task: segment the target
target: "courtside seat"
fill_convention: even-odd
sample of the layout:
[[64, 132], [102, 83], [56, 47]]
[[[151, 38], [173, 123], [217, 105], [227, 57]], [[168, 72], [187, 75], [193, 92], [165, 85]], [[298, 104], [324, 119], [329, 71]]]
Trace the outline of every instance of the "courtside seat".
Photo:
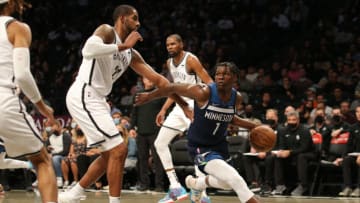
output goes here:
[[187, 149], [187, 141], [186, 137], [183, 137], [173, 142], [170, 146], [171, 154], [172, 154], [173, 162], [175, 170], [179, 173], [183, 173], [184, 175], [193, 174], [194, 172], [194, 163], [191, 159]]
[[[336, 196], [338, 191], [340, 191], [343, 183], [342, 172], [342, 168], [341, 166], [337, 166], [331, 163], [335, 160], [331, 160], [323, 159], [318, 163], [318, 165], [316, 169], [313, 182], [315, 182], [319, 184], [318, 190], [317, 191], [317, 195], [327, 195]], [[329, 149], [329, 154], [331, 154], [331, 156], [337, 157], [341, 157], [344, 152], [345, 152], [346, 148], [346, 144], [335, 144], [331, 143]], [[324, 194], [324, 188], [326, 188], [327, 187], [335, 187], [339, 189], [335, 190], [327, 190]], [[332, 193], [329, 191], [335, 191], [337, 192], [332, 194]]]

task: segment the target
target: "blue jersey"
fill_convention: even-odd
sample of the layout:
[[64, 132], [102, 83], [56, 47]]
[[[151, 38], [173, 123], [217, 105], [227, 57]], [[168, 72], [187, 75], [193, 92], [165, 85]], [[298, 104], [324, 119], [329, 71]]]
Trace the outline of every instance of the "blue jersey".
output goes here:
[[200, 108], [196, 104], [194, 107], [194, 122], [190, 126], [188, 133], [188, 144], [190, 148], [207, 148], [214, 149], [220, 146], [224, 146], [227, 148], [226, 136], [228, 124], [232, 121], [236, 111], [236, 99], [237, 93], [235, 89], [232, 89], [230, 101], [226, 102], [221, 101], [218, 95], [216, 82], [209, 85], [210, 91], [210, 98], [206, 106]]

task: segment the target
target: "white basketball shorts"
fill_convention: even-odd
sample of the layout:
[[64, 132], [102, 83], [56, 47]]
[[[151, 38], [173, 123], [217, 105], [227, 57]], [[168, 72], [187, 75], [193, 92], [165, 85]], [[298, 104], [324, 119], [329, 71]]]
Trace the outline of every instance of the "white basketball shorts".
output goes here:
[[[177, 103], [176, 105], [166, 118], [162, 126], [164, 127], [178, 131], [180, 131], [184, 132], [189, 126], [191, 122], [190, 119], [187, 118], [184, 113], [180, 106]], [[193, 106], [192, 104], [191, 107]]]
[[88, 146], [93, 147], [99, 147], [103, 151], [107, 151], [122, 143], [123, 139], [120, 134], [114, 123], [112, 118], [110, 114], [110, 107], [106, 101], [105, 97], [97, 93], [95, 89], [88, 85], [80, 82], [76, 81], [70, 88], [67, 94], [66, 101], [67, 107], [72, 117], [78, 124], [84, 133], [87, 140]]
[[42, 137], [37, 128], [32, 117], [26, 112], [26, 108], [18, 96], [11, 88], [0, 87], [0, 138], [4, 141], [4, 145], [7, 153], [9, 157], [15, 157], [13, 158], [39, 153], [43, 145]]

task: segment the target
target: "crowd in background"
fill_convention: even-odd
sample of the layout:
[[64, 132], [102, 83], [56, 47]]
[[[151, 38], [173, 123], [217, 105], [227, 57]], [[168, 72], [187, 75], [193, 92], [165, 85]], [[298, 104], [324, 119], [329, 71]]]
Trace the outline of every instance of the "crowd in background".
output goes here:
[[[167, 75], [163, 68], [168, 57], [165, 46], [165, 39], [169, 34], [178, 33], [183, 37], [187, 51], [191, 51], [198, 56], [206, 69], [211, 73], [215, 63], [222, 61], [234, 61], [240, 69], [239, 81], [235, 86], [244, 98], [243, 108], [237, 113], [242, 117], [251, 119], [255, 118], [262, 122], [267, 122], [266, 113], [268, 109], [278, 110], [279, 122], [285, 122], [287, 118], [284, 114], [285, 108], [290, 105], [299, 113], [299, 122], [310, 126], [314, 124], [317, 109], [324, 109], [324, 120], [330, 121], [333, 117], [333, 109], [340, 108], [342, 120], [350, 124], [356, 123], [355, 109], [360, 103], [360, 26], [360, 0], [332, 1], [291, 0], [286, 1], [272, 0], [233, 0], [224, 2], [219, 0], [178, 1], [168, 0], [151, 1], [139, 0], [137, 1], [124, 1], [136, 7], [142, 20], [139, 31], [145, 40], [136, 46], [147, 62], [159, 72]], [[31, 70], [44, 97], [55, 110], [56, 115], [68, 115], [65, 104], [65, 96], [76, 75], [81, 59], [81, 49], [85, 39], [93, 33], [90, 32], [102, 22], [112, 23], [112, 11], [118, 1], [82, 0], [51, 1], [40, 0], [32, 2], [33, 8], [25, 12], [23, 18], [33, 29], [33, 41], [31, 47]], [[108, 101], [112, 108], [112, 114], [117, 112], [122, 115], [119, 121], [126, 130], [132, 130], [131, 117], [133, 98], [136, 92], [143, 89], [141, 79], [132, 71], [127, 71], [114, 87], [112, 92], [108, 97]], [[28, 102], [28, 109], [35, 117], [37, 113]], [[240, 134], [239, 129], [231, 129], [229, 135]], [[65, 165], [71, 167], [71, 161], [67, 160]], [[68, 157], [68, 153], [64, 153], [63, 157]], [[67, 181], [65, 185], [72, 185]], [[61, 162], [57, 166], [61, 168]]]

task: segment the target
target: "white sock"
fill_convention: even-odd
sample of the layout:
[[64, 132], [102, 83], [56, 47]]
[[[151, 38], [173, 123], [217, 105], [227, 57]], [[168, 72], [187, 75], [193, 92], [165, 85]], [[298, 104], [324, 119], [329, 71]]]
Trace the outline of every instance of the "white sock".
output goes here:
[[206, 191], [205, 190], [207, 186], [206, 181], [206, 175], [200, 171], [200, 170], [196, 165], [195, 167], [195, 175], [197, 176], [196, 181], [195, 187], [198, 188], [200, 188], [205, 191], [205, 195], [206, 193]]
[[84, 188], [81, 186], [80, 185], [78, 182], [69, 192], [70, 192], [77, 196], [83, 196], [84, 194]]
[[202, 177], [198, 177], [196, 180], [196, 188], [199, 188], [206, 189], [207, 186], [206, 181], [206, 176], [200, 176]]
[[109, 203], [120, 203], [120, 197], [115, 197], [109, 196]]
[[178, 180], [178, 178], [174, 169], [171, 170], [166, 172], [170, 182], [170, 188], [176, 188], [181, 187], [181, 185]]

